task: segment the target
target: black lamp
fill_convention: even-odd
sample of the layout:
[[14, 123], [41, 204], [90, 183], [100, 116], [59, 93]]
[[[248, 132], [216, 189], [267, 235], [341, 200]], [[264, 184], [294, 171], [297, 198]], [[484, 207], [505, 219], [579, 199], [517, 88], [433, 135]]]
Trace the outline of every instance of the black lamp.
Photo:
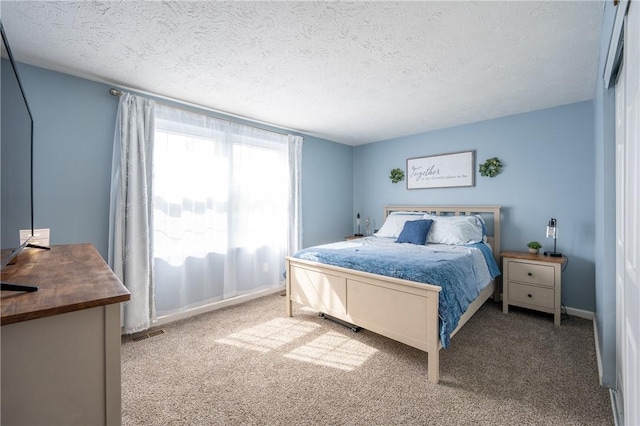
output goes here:
[[356, 218], [357, 228], [357, 233], [353, 235], [355, 236], [363, 236], [363, 235], [360, 230], [360, 214], [358, 211]]
[[546, 233], [547, 238], [553, 238], [554, 242], [554, 248], [552, 252], [545, 251], [544, 255], [548, 255], [554, 257], [562, 257], [562, 253], [556, 252], [557, 230], [557, 222], [555, 218], [551, 218], [548, 223], [547, 228], [547, 235]]

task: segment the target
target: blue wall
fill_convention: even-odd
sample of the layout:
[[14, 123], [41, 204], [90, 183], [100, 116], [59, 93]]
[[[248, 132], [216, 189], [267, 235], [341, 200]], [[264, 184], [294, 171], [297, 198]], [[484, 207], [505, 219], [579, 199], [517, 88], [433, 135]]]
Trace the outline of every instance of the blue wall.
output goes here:
[[353, 194], [352, 176], [353, 156], [353, 147], [306, 136], [303, 145], [302, 192], [303, 228], [303, 246], [306, 247], [341, 240], [348, 235], [353, 234], [352, 222]]
[[[51, 244], [92, 243], [105, 259], [108, 253], [109, 203], [112, 151], [118, 100], [107, 92], [110, 86], [24, 64], [17, 64], [34, 117], [34, 203], [36, 228], [51, 228]], [[305, 135], [303, 146], [302, 183], [303, 242], [304, 246], [340, 239], [351, 232], [352, 189], [352, 147]]]
[[612, 3], [606, 2], [601, 37], [601, 42], [594, 105], [595, 161], [595, 219], [596, 223], [595, 256], [596, 277], [595, 285], [596, 295], [595, 318], [597, 343], [601, 361], [600, 382], [605, 386], [616, 388], [616, 333], [615, 324], [616, 320], [615, 253], [615, 208], [616, 204], [615, 169], [615, 88], [605, 89], [603, 77], [616, 10]]
[[108, 86], [63, 74], [25, 65], [19, 64], [19, 70], [34, 120], [34, 224], [36, 228], [51, 228], [51, 244], [62, 244], [88, 242], [93, 244], [105, 258], [107, 254], [109, 205], [112, 148], [117, 106], [117, 99], [107, 94]]
[[[522, 114], [360, 146], [354, 150], [354, 210], [372, 218], [376, 228], [381, 226], [384, 205], [443, 205], [458, 204], [503, 206], [502, 227], [502, 250], [526, 250], [527, 241], [538, 240], [548, 249], [552, 248], [552, 240], [546, 239], [546, 226], [550, 217], [558, 219], [558, 250], [569, 256], [569, 263], [562, 277], [562, 301], [568, 307], [593, 311], [595, 304], [594, 275], [594, 147], [593, 104], [588, 101], [579, 103]], [[462, 151], [476, 150], [475, 187], [462, 188], [407, 190], [405, 181], [394, 185], [389, 178], [390, 170], [397, 167], [406, 170], [406, 158]], [[479, 164], [494, 155], [504, 163], [503, 173], [493, 178], [481, 177], [477, 171]]]

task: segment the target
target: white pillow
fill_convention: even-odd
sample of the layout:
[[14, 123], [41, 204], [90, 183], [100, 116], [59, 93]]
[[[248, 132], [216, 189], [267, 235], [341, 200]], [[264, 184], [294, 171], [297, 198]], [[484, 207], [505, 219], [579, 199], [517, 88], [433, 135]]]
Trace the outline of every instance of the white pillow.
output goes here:
[[386, 237], [397, 238], [402, 231], [406, 222], [412, 220], [417, 220], [422, 219], [424, 215], [423, 213], [409, 212], [391, 212], [382, 226], [374, 235], [380, 237]]
[[440, 216], [425, 214], [424, 219], [433, 219], [433, 223], [427, 237], [427, 243], [433, 243], [454, 245], [478, 243], [483, 241], [483, 229], [481, 219], [475, 216]]

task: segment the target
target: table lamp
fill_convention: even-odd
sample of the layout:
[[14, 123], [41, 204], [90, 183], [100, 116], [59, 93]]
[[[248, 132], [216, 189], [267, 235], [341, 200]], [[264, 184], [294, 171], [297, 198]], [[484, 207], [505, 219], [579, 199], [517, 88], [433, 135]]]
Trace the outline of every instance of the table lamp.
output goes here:
[[357, 233], [353, 235], [355, 236], [363, 236], [360, 229], [360, 214], [358, 211], [356, 218], [357, 228]]
[[553, 252], [545, 251], [545, 255], [556, 257], [562, 257], [562, 253], [556, 252], [557, 230], [557, 222], [555, 218], [551, 218], [548, 223], [547, 227], [547, 231], [546, 238], [553, 238], [554, 244]]

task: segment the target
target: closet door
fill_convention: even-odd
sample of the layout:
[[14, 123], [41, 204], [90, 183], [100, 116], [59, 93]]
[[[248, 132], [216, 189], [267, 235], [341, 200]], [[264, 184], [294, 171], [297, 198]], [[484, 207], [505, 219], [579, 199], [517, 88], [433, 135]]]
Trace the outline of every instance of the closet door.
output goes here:
[[624, 412], [624, 424], [633, 425], [640, 425], [640, 344], [640, 266], [640, 65], [640, 6], [637, 1], [631, 1], [629, 5], [625, 26], [623, 67], [616, 88], [617, 108], [616, 115], [620, 117], [617, 121], [617, 131], [622, 134], [616, 136], [617, 154], [616, 186], [617, 200], [616, 248], [617, 254], [616, 281], [618, 318], [617, 327], [618, 390], [622, 391]]
[[625, 382], [624, 371], [624, 358], [625, 352], [624, 345], [625, 339], [624, 335], [625, 315], [624, 291], [625, 287], [624, 267], [625, 251], [625, 231], [624, 227], [625, 209], [625, 126], [625, 101], [626, 64], [623, 62], [619, 71], [615, 88], [616, 106], [616, 196], [616, 296], [616, 380], [618, 392], [619, 403], [623, 408], [624, 394], [623, 390]]

